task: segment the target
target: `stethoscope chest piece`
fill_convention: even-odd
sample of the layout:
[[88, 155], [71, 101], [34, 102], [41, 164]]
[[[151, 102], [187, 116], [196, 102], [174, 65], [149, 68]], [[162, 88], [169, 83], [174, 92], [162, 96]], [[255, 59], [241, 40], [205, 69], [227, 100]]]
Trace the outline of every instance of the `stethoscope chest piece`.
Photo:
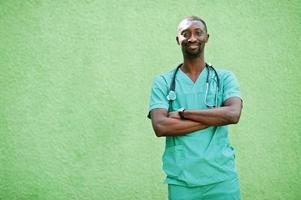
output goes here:
[[170, 90], [167, 96], [167, 100], [170, 101], [174, 101], [176, 99], [176, 95], [175, 91], [171, 90]]

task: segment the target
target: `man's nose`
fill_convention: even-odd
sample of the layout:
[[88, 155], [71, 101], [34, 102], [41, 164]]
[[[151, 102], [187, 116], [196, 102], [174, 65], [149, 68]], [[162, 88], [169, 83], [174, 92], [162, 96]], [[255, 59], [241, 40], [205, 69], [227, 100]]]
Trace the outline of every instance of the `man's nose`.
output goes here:
[[195, 42], [197, 40], [194, 34], [191, 34], [191, 35], [188, 40], [190, 42]]

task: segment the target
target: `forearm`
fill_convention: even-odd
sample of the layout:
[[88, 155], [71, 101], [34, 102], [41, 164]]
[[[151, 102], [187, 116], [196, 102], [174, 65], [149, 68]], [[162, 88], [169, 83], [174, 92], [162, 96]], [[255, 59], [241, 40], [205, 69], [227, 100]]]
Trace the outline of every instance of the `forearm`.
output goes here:
[[184, 135], [193, 131], [204, 129], [208, 127], [208, 126], [200, 122], [189, 120], [184, 120], [167, 117], [159, 121], [155, 124], [153, 124], [154, 130], [155, 132], [158, 137], [163, 136], [175, 136]]
[[184, 115], [185, 119], [196, 121], [208, 126], [219, 126], [231, 124], [235, 124], [239, 121], [240, 115], [240, 110], [233, 108], [229, 106], [225, 106], [227, 107], [222, 107], [218, 108], [201, 110], [185, 110]]

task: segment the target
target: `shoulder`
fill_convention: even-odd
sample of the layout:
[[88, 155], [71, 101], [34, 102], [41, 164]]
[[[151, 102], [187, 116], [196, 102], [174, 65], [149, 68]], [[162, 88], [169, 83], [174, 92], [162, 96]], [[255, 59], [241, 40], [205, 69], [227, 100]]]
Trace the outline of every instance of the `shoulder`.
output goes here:
[[153, 80], [154, 83], [159, 83], [164, 84], [162, 83], [168, 84], [170, 83], [174, 74], [175, 70], [176, 69], [171, 69], [173, 70], [170, 70], [166, 72], [161, 73], [155, 76]]
[[171, 69], [173, 70], [170, 70], [166, 72], [161, 73], [155, 76], [155, 78], [160, 78], [158, 77], [166, 79], [171, 79], [173, 77], [175, 70], [176, 69]]
[[233, 74], [233, 72], [227, 69], [216, 67], [214, 67], [218, 74], [218, 75], [223, 76], [227, 76]]
[[218, 68], [214, 67], [215, 70], [217, 71], [219, 78], [223, 80], [228, 79], [236, 79], [235, 74], [231, 71], [227, 69], [222, 68]]

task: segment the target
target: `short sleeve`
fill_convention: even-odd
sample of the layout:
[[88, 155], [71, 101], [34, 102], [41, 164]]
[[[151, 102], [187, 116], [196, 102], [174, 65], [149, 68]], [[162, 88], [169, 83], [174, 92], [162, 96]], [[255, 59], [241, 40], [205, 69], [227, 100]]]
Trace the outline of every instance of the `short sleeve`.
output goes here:
[[241, 98], [241, 96], [239, 84], [235, 76], [232, 72], [226, 72], [223, 79], [223, 101], [225, 101], [230, 98], [233, 97], [237, 97]]
[[150, 111], [157, 108], [163, 108], [168, 110], [169, 106], [169, 103], [167, 99], [168, 88], [169, 88], [167, 83], [163, 76], [156, 76], [153, 81], [150, 98], [149, 111]]

